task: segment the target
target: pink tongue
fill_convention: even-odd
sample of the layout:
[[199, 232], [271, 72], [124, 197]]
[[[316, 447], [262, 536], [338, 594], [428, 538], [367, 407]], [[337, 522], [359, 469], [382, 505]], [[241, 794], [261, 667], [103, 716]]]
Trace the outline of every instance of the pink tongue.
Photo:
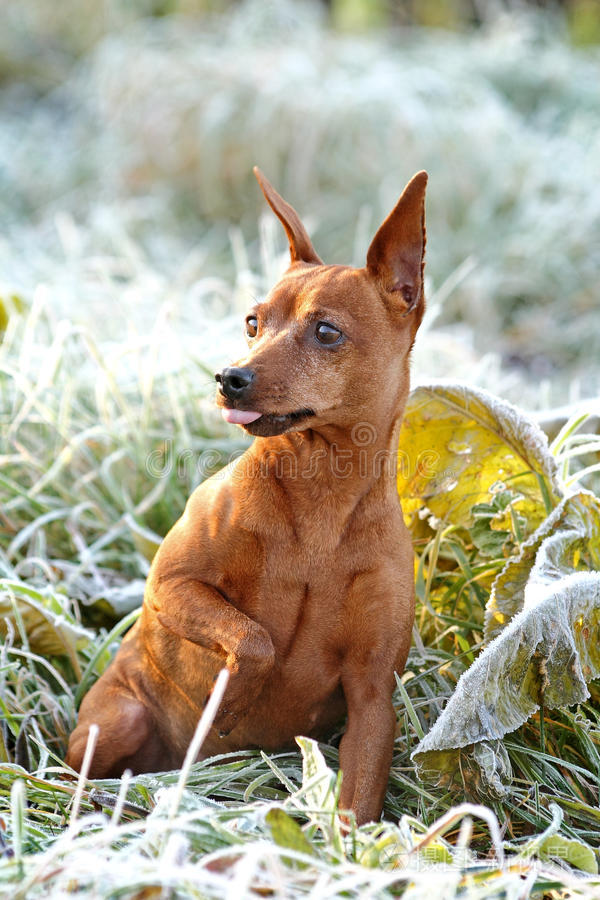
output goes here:
[[223, 418], [229, 423], [241, 425], [246, 425], [260, 418], [261, 414], [257, 412], [224, 408], [222, 408], [221, 411]]

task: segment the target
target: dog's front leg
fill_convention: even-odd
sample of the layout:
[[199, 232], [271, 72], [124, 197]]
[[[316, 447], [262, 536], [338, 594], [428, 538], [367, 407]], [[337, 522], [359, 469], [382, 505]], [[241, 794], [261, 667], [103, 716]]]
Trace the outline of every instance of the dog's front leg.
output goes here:
[[[264, 628], [228, 602], [216, 589], [197, 580], [175, 578], [162, 580], [151, 592], [150, 604], [155, 610], [158, 622], [170, 632], [187, 641], [223, 655], [231, 676], [223, 701], [215, 720], [215, 725], [222, 735], [227, 735], [246, 714], [263, 687], [264, 681], [274, 666], [275, 652], [270, 635]], [[190, 680], [194, 677], [194, 658], [190, 655]]]
[[340, 744], [339, 759], [343, 776], [339, 808], [352, 810], [359, 825], [371, 821], [377, 821], [381, 814], [392, 758], [396, 719], [392, 703], [393, 673], [389, 665], [380, 667], [374, 666], [365, 672], [354, 666], [342, 675], [342, 684], [347, 703], [348, 717], [346, 731]]

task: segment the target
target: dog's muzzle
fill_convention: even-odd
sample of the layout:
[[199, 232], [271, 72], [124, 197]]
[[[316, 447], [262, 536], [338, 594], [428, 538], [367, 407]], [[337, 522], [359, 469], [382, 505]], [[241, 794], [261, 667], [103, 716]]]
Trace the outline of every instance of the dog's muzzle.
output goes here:
[[220, 386], [221, 393], [230, 401], [238, 401], [243, 399], [254, 380], [255, 374], [251, 369], [238, 367], [225, 367], [222, 372], [215, 375], [215, 379]]

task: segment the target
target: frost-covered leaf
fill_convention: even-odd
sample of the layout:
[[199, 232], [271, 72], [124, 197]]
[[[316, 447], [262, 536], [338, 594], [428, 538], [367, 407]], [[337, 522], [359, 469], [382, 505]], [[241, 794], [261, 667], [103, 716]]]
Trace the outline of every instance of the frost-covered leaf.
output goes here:
[[74, 659], [75, 651], [89, 644], [93, 637], [92, 633], [78, 624], [65, 607], [66, 599], [49, 591], [42, 593], [20, 582], [4, 579], [0, 581], [0, 634], [5, 637], [10, 626], [18, 641], [21, 637], [21, 630], [24, 630], [29, 647], [34, 653], [44, 656], [67, 655]]
[[439, 385], [417, 387], [409, 396], [400, 437], [398, 468], [398, 486], [405, 516], [410, 526], [414, 526], [426, 508], [441, 521], [466, 527], [474, 522], [473, 508], [480, 503], [487, 502], [494, 489], [503, 490], [505, 484], [519, 494], [518, 512], [529, 534], [539, 525], [561, 496], [554, 459], [549, 451], [546, 437], [537, 426], [516, 408], [484, 391], [461, 385]]
[[296, 741], [300, 748], [302, 755], [302, 766], [303, 774], [301, 791], [307, 806], [314, 809], [324, 809], [333, 812], [336, 806], [335, 797], [336, 775], [328, 766], [315, 740], [298, 735]]
[[511, 849], [518, 849], [520, 856], [525, 859], [535, 856], [543, 860], [552, 860], [556, 859], [565, 861], [576, 868], [589, 874], [598, 874], [598, 862], [593, 849], [582, 840], [565, 837], [559, 833], [564, 817], [562, 809], [555, 803], [549, 803], [549, 810], [552, 814], [552, 821], [542, 834], [536, 835], [518, 847], [511, 847]]
[[303, 765], [302, 787], [295, 796], [296, 799], [302, 798], [302, 805], [309, 818], [322, 832], [327, 842], [331, 843], [341, 854], [343, 847], [343, 842], [341, 822], [337, 808], [339, 777], [328, 767], [316, 741], [302, 736], [297, 736], [295, 739], [301, 749]]
[[[493, 743], [520, 726], [544, 703], [545, 708], [565, 707], [585, 700], [589, 696], [587, 682], [600, 676], [600, 500], [583, 492], [564, 501], [531, 542], [531, 551], [538, 550], [526, 584], [525, 561], [517, 571], [523, 596], [519, 613], [510, 609], [512, 618], [461, 678], [445, 710], [413, 753], [419, 774], [427, 780], [451, 782], [460, 768], [465, 771], [465, 753], [477, 765], [479, 778], [478, 792], [497, 795], [502, 792], [502, 778], [497, 777], [505, 768], [505, 762], [497, 756], [500, 746]], [[486, 742], [485, 763], [481, 758], [480, 742]]]
[[590, 492], [582, 491], [565, 499], [522, 546], [518, 556], [508, 561], [501, 573], [496, 577], [486, 609], [485, 624], [485, 641], [489, 642], [500, 633], [513, 616], [523, 608], [526, 588], [531, 575], [531, 584], [538, 583], [544, 584], [548, 579], [578, 571], [600, 570], [600, 508], [597, 499]]
[[506, 794], [506, 789], [512, 778], [512, 769], [508, 754], [501, 740], [483, 740], [477, 743], [446, 749], [429, 749], [421, 756], [415, 757], [421, 745], [415, 750], [412, 756], [420, 779], [424, 782], [449, 790], [456, 784], [460, 785], [468, 796], [487, 801], [503, 798]]
[[121, 618], [140, 606], [143, 601], [145, 582], [141, 579], [134, 579], [124, 583], [117, 583], [107, 587], [99, 597], [95, 597], [93, 601], [97, 608], [108, 607], [112, 615]]
[[502, 797], [505, 792], [505, 786], [511, 781], [512, 771], [508, 754], [501, 741], [483, 741], [473, 745], [469, 752], [463, 752], [460, 769], [464, 784], [468, 786], [468, 793], [478, 796]]

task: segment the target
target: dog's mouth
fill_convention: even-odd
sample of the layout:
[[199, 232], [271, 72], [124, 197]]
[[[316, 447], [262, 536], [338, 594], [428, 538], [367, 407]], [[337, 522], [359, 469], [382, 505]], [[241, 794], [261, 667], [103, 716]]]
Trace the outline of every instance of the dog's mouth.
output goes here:
[[250, 410], [242, 410], [230, 408], [222, 408], [221, 412], [224, 419], [229, 423], [241, 425], [250, 434], [254, 436], [275, 436], [297, 428], [301, 424], [309, 418], [315, 415], [314, 411], [308, 408], [302, 409], [286, 414], [276, 414], [260, 413]]
[[229, 424], [236, 424], [244, 426], [249, 424], [261, 417], [261, 413], [249, 410], [238, 410], [238, 409], [223, 407], [221, 411], [223, 417]]

